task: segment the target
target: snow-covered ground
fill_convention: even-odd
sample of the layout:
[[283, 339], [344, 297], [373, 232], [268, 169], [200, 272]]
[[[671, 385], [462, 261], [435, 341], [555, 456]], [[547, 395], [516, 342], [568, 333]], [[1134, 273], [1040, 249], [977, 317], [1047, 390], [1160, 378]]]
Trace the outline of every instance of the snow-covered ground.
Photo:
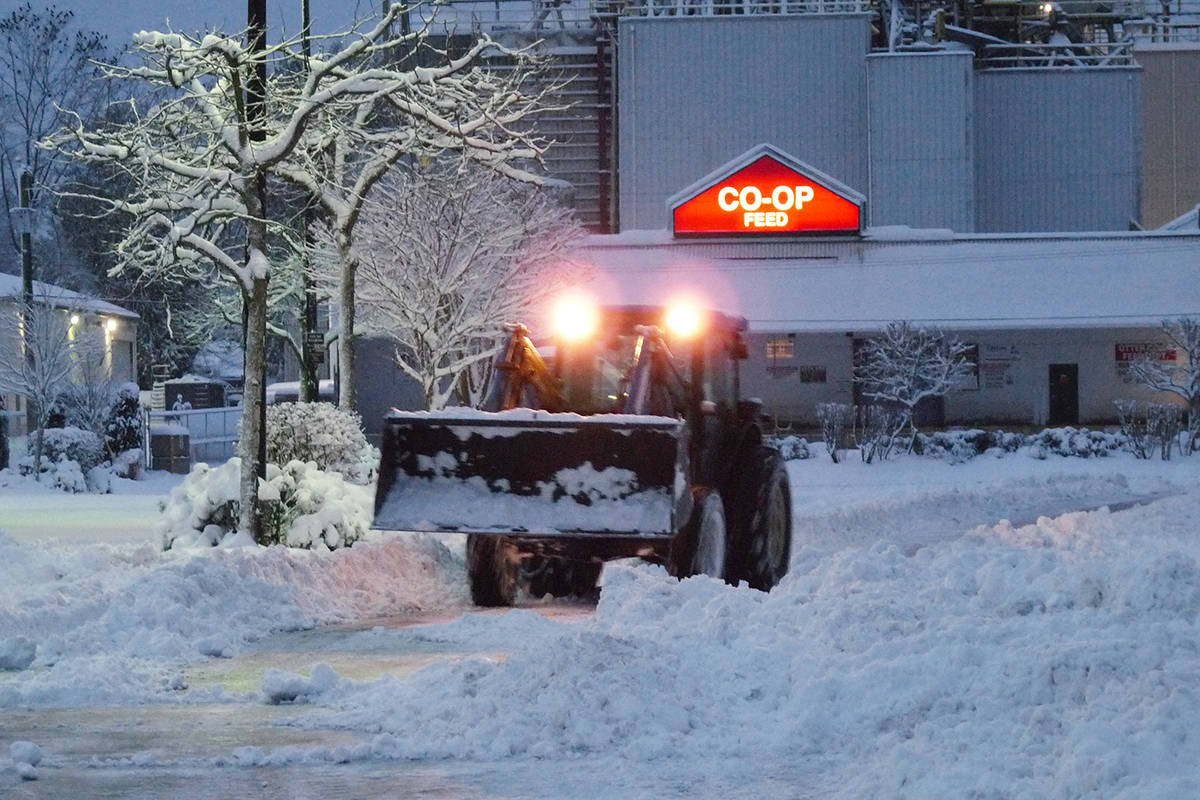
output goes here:
[[[212, 770], [336, 761], [375, 766], [390, 763], [579, 763], [582, 775], [604, 766], [627, 771], [607, 796], [635, 795], [639, 774], [700, 775], [700, 796], [711, 775], [782, 795], [836, 797], [1180, 797], [1200, 795], [1200, 630], [1200, 548], [1195, 521], [1200, 518], [1200, 458], [1137, 462], [1126, 454], [1088, 460], [1018, 454], [955, 465], [914, 457], [873, 465], [817, 458], [791, 463], [797, 535], [790, 574], [768, 595], [702, 578], [677, 583], [657, 567], [628, 562], [609, 567], [596, 614], [547, 615], [541, 603], [500, 615], [469, 610], [460, 547], [429, 535], [375, 535], [347, 550], [320, 554], [274, 548], [161, 553], [149, 532], [155, 512], [143, 485], [120, 484], [111, 499], [46, 493], [22, 480], [0, 478], [0, 661], [29, 668], [0, 672], [0, 709], [27, 714], [80, 706], [157, 707], [258, 706], [295, 731], [337, 729], [338, 749], [244, 743], [207, 762]], [[374, 671], [352, 673], [314, 643], [310, 657], [274, 658], [263, 642], [331, 623], [351, 623], [337, 638], [341, 651], [370, 655]], [[197, 678], [250, 658], [263, 675], [246, 686]], [[480, 655], [438, 659], [416, 671], [388, 667], [390, 655], [444, 651]], [[373, 619], [421, 612], [452, 621], [411, 627], [373, 627]], [[0, 795], [22, 780], [2, 759], [10, 740], [0, 711]], [[69, 759], [46, 748], [42, 773], [70, 766]], [[124, 529], [103, 521], [107, 511], [126, 513]], [[154, 476], [163, 492], [175, 479]]]

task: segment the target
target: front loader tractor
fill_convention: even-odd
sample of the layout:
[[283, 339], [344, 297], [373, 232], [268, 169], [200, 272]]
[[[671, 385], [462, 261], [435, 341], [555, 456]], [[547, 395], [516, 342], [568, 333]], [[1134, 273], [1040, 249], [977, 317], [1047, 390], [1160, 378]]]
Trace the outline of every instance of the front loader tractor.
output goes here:
[[591, 594], [604, 560], [636, 556], [663, 564], [674, 576], [708, 575], [769, 591], [788, 569], [792, 526], [789, 484], [780, 454], [763, 443], [760, 402], [740, 397], [738, 363], [746, 356], [744, 319], [684, 308], [634, 307], [597, 308], [580, 303], [560, 310], [553, 344], [544, 360], [524, 326], [513, 326], [507, 346], [497, 356], [483, 409], [452, 408], [439, 412], [391, 412], [385, 423], [374, 526], [384, 530], [466, 532], [468, 569], [473, 600], [483, 606], [511, 605], [521, 588], [533, 596]]

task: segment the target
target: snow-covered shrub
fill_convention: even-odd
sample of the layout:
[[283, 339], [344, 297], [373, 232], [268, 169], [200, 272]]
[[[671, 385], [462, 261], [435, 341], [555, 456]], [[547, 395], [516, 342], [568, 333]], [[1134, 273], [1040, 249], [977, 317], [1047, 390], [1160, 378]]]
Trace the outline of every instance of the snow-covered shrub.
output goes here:
[[1062, 428], [1049, 428], [1030, 436], [1028, 441], [1033, 457], [1044, 459], [1050, 454], [1071, 457], [1102, 457], [1125, 446], [1126, 442], [1124, 435], [1067, 426]]
[[277, 464], [286, 464], [292, 461], [314, 462], [320, 470], [340, 472], [350, 482], [361, 484], [369, 482], [378, 464], [378, 453], [368, 443], [362, 431], [361, 418], [355, 413], [342, 410], [328, 403], [280, 403], [268, 407], [266, 415], [267, 461]]
[[[105, 461], [103, 446], [99, 438], [95, 433], [75, 427], [45, 429], [43, 436], [43, 457], [52, 461], [59, 461], [61, 457], [76, 462], [80, 469], [85, 472]], [[34, 437], [30, 437], [29, 454], [33, 456], [34, 441]]]
[[[293, 461], [283, 467], [270, 463], [266, 464], [266, 479], [260, 482], [259, 498], [264, 504], [264, 537], [260, 544], [285, 544], [292, 547], [331, 549], [347, 546], [369, 531], [372, 499], [368, 488], [346, 482], [340, 473], [322, 471], [312, 462]], [[217, 468], [198, 463], [181, 484], [172, 490], [155, 527], [165, 549], [217, 545], [236, 532], [239, 509], [240, 458], [233, 458]]]
[[914, 441], [914, 452], [920, 454], [948, 460], [952, 463], [960, 463], [985, 453], [991, 453], [998, 456], [1015, 452], [1025, 444], [1025, 438], [1022, 434], [999, 431], [988, 431], [977, 429], [936, 432], [928, 434], [919, 433]]
[[855, 408], [852, 436], [864, 463], [873, 463], [877, 457], [879, 461], [887, 460], [896, 444], [900, 431], [909, 424], [908, 413], [883, 404], [869, 404]]
[[1137, 401], [1117, 400], [1113, 402], [1118, 411], [1121, 433], [1126, 439], [1128, 449], [1139, 459], [1149, 459], [1157, 451], [1163, 460], [1170, 460], [1172, 447], [1178, 443], [1180, 433], [1183, 429], [1183, 415], [1181, 407], [1174, 404], [1143, 403]]
[[792, 435], [779, 437], [775, 437], [767, 443], [778, 450], [783, 460], [797, 460], [810, 458], [809, 444], [805, 438]]
[[953, 431], [942, 431], [930, 433], [919, 433], [915, 436], [913, 451], [918, 454], [931, 456], [954, 463], [962, 463], [989, 450], [992, 446], [992, 438], [988, 432], [978, 429]]
[[[55, 462], [43, 457], [40, 463], [40, 474], [36, 479], [43, 484], [70, 493], [83, 493], [89, 490], [88, 482], [78, 463], [61, 455]], [[19, 460], [17, 465], [19, 473], [26, 476], [32, 476], [34, 472], [34, 457], [30, 455]]]
[[846, 448], [846, 426], [854, 414], [854, 407], [846, 404], [834, 403], [822, 403], [816, 405], [816, 415], [821, 425], [822, 431], [822, 438], [827, 452], [835, 463], [840, 462], [840, 450]]
[[138, 386], [133, 383], [125, 383], [119, 387], [113, 402], [108, 410], [104, 426], [105, 449], [113, 459], [119, 454], [132, 450], [141, 449], [143, 445], [141, 411]]
[[111, 463], [112, 472], [114, 476], [128, 479], [137, 480], [142, 477], [145, 456], [141, 448], [122, 451], [114, 456]]

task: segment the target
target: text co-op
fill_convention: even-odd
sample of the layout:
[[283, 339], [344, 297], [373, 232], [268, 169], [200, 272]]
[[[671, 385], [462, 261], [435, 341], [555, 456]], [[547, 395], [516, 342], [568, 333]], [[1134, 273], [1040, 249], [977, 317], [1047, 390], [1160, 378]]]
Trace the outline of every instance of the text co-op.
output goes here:
[[[744, 227], [782, 227], [787, 225], [789, 220], [786, 211], [792, 209], [801, 210], [804, 204], [814, 199], [814, 189], [808, 185], [789, 186], [781, 185], [774, 187], [768, 195], [757, 187], [752, 185], [738, 189], [732, 186], [725, 186], [720, 189], [717, 196], [717, 203], [723, 211], [732, 212], [742, 209], [742, 223]], [[771, 206], [775, 211], [760, 211], [761, 206]]]

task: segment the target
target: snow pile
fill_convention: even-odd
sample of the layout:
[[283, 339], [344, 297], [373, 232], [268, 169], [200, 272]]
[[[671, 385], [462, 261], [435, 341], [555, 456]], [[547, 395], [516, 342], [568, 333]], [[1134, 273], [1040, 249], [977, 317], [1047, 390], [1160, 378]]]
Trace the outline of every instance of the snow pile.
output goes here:
[[36, 768], [43, 758], [42, 748], [33, 742], [25, 741], [15, 741], [10, 746], [10, 757], [19, 776], [24, 780], [35, 780], [39, 777]]
[[464, 604], [468, 601], [461, 563], [441, 543], [424, 537], [385, 537], [328, 553], [273, 547], [162, 552], [150, 545], [117, 547], [103, 546], [26, 545], [0, 532], [0, 643], [23, 639], [36, 644], [36, 656], [19, 680], [0, 680], [0, 707], [86, 705], [160, 701], [186, 687], [181, 668], [208, 655], [233, 655], [245, 644], [272, 632]]
[[[284, 543], [290, 546], [327, 550], [347, 546], [364, 537], [369, 529], [373, 498], [371, 488], [349, 483], [337, 472], [323, 472], [313, 463], [293, 461], [281, 468], [274, 464], [266, 464], [266, 479], [260, 482], [258, 498], [268, 504], [264, 520], [266, 541]], [[234, 458], [215, 469], [203, 463], [195, 465], [183, 483], [173, 489], [163, 508], [163, 515], [155, 524], [155, 532], [161, 539], [164, 549], [206, 547], [217, 545], [236, 546], [247, 543], [237, 532], [240, 492], [240, 459]]]
[[13, 671], [19, 671], [29, 668], [36, 656], [37, 646], [34, 641], [22, 636], [18, 636], [10, 639], [0, 639], [0, 670]]
[[404, 682], [387, 678], [366, 684], [342, 680], [315, 695], [321, 706], [302, 718], [375, 733], [374, 753], [405, 758], [565, 757], [606, 753], [629, 759], [684, 758], [820, 761], [837, 797], [1194, 797], [1200, 785], [1194, 728], [1200, 713], [1200, 629], [1200, 544], [1193, 533], [1200, 497], [1193, 494], [1129, 512], [1073, 513], [1018, 528], [1005, 523], [907, 553], [884, 541], [818, 555], [800, 553], [784, 583], [768, 596], [701, 577], [676, 583], [657, 567], [619, 565], [609, 569], [595, 620], [514, 637], [505, 661], [476, 660], [433, 666]]

